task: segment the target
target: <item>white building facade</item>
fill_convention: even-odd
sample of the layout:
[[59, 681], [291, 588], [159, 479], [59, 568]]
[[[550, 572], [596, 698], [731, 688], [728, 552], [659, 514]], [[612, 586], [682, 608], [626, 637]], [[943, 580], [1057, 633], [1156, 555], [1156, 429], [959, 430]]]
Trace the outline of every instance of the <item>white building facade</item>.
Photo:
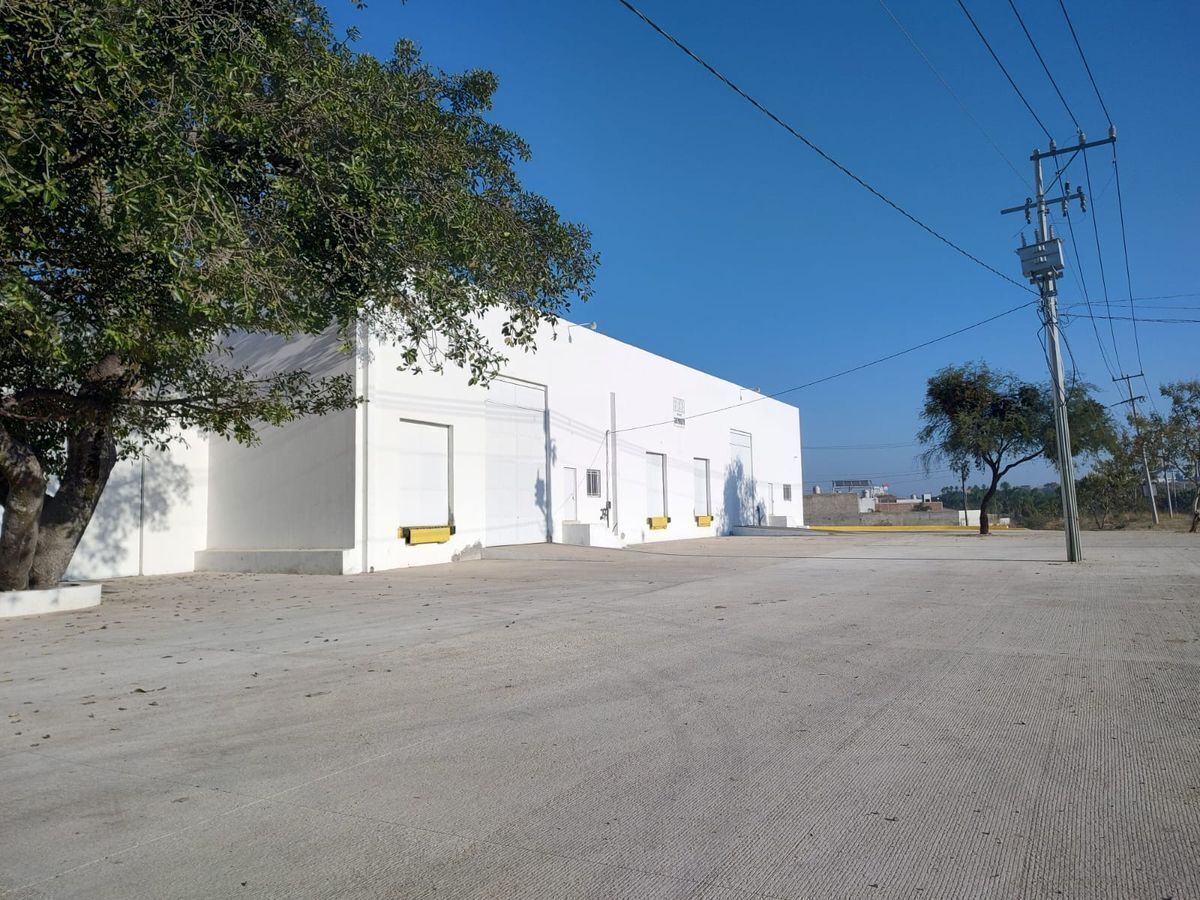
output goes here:
[[234, 361], [264, 372], [302, 368], [314, 374], [351, 373], [364, 402], [351, 409], [264, 430], [253, 448], [196, 435], [182, 449], [119, 465], [71, 570], [74, 577], [89, 578], [197, 570], [347, 574], [442, 562], [475, 556], [483, 546], [553, 542], [613, 546], [725, 534], [735, 525], [803, 525], [800, 422], [797, 408], [588, 330], [562, 322], [539, 331], [536, 352], [514, 351], [502, 374], [486, 387], [472, 386], [460, 370], [415, 374], [399, 371], [400, 353], [386, 343], [365, 339], [349, 354], [331, 336], [296, 340], [250, 335], [237, 344]]

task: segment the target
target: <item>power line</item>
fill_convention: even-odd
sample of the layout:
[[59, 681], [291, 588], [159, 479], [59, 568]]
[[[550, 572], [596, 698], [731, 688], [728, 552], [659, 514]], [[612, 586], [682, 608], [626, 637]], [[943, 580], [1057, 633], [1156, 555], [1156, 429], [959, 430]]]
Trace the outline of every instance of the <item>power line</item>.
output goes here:
[[957, 0], [958, 5], [961, 9], [1009, 83], [1038, 125], [1043, 131], [1049, 140], [1053, 137], [1022, 92], [996, 53], [962, 0]]
[[1110, 126], [1112, 125], [1112, 118], [1103, 100], [1073, 25], [1063, 0], [1058, 1], [1082, 62], [1095, 92], [1096, 96]]
[[[772, 399], [836, 379], [865, 369], [916, 351], [987, 324], [1039, 303], [1039, 300], [1031, 300], [984, 319], [921, 343], [805, 383], [769, 394], [761, 395], [753, 399], [736, 403], [688, 416], [689, 420], [722, 412], [768, 399]], [[618, 429], [615, 433], [621, 433], [674, 424], [676, 419], [670, 418], [661, 421]]]
[[910, 476], [933, 475], [955, 472], [953, 467], [947, 468], [931, 469], [927, 474], [923, 469], [908, 472], [874, 473], [855, 472], [829, 475], [819, 478], [804, 479], [812, 484], [823, 481], [845, 480], [905, 478]]
[[[1144, 374], [1137, 315], [1134, 307], [1125, 220], [1116, 147], [1114, 142], [1112, 146], [1113, 160], [1113, 177], [1116, 185], [1123, 252], [1135, 348], [1142, 379], [1151, 398], [1151, 403], [1157, 411], [1157, 406], [1153, 398], [1153, 391]], [[1059, 0], [1059, 4], [1083, 65], [1101, 108], [1112, 130], [1112, 117], [1105, 103], [1065, 5], [1065, 0]], [[1089, 180], [1089, 193], [1092, 193], [1091, 185]], [[1093, 192], [1093, 203], [1096, 199]]]
[[[1109, 315], [1106, 317], [1110, 323], [1110, 330], [1114, 347], [1114, 352], [1118, 368], [1123, 368], [1120, 357], [1115, 331], [1112, 325], [1110, 297], [1107, 286], [1106, 275], [1098, 229], [1098, 220], [1094, 203], [1091, 219], [1093, 227], [1097, 257], [1106, 311]], [[1094, 197], [1090, 175], [1090, 168], [1086, 151], [1083, 151], [1083, 158], [1085, 173], [1085, 178], [1088, 188], [1088, 194]]]
[[955, 101], [964, 113], [975, 125], [991, 146], [1027, 189], [1031, 189], [1028, 182], [985, 127], [974, 115], [937, 68], [909, 31], [883, 0], [878, 0], [880, 5], [925, 63], [930, 70]]
[[[1116, 377], [1116, 372], [1110, 362], [1102, 340], [1087, 286], [1081, 258], [1079, 252], [1071, 218], [1068, 210], [1065, 215], [1074, 254], [1076, 259], [1081, 288], [1096, 341], [1105, 367], [1111, 377]], [[1116, 346], [1114, 329], [1113, 337], [1115, 353]]]
[[1051, 193], [1067, 171], [1076, 158], [1080, 155], [1080, 151], [1076, 150], [1068, 159], [1066, 163], [1061, 166], [1058, 165], [1058, 156], [1054, 157], [1056, 169], [1056, 176], [1044, 190], [1045, 195]]
[[1067, 332], [1064, 326], [1060, 332], [1071, 363], [1071, 379], [1073, 384], [1078, 384], [1081, 380], [1079, 368], [1071, 346]]
[[[1111, 377], [1115, 377], [1116, 373], [1110, 362], [1095, 318], [1081, 258], [1079, 252], [1068, 205], [1064, 204], [1063, 215], [1067, 223], [1078, 271], [1072, 270], [1073, 276], [1077, 278], [1083, 296], [1089, 312], [1093, 332], [1105, 367]], [[1065, 165], [1059, 167], [1057, 163], [1059, 157], [1054, 157], [1056, 168], [1056, 176], [1048, 190], [1053, 190], [1054, 186], [1059, 182], [1071, 164], [1079, 155], [1081, 151], [1076, 151], [1070, 157]], [[1116, 352], [1115, 330], [1113, 336], [1114, 352]]]
[[740, 87], [627, 0], [617, 0], [626, 8], [656, 32], [733, 91], [807, 147], [852, 180], [916, 225], [963, 256], [1006, 281], [1028, 292], [1032, 292], [1031, 288], [1019, 282], [985, 262], [945, 236], [891, 199], [831, 156]]
[[1007, 0], [1046, 75], [1076, 128], [1080, 128], [1079, 123], [1064, 96], [1040, 52], [1034, 39], [1025, 24], [1013, 0]]
[[1185, 298], [1200, 297], [1200, 292], [1186, 292], [1167, 295], [1146, 296], [1133, 298], [1136, 302], [1159, 300], [1164, 300]]
[[[1200, 324], [1200, 319], [1196, 318], [1146, 318], [1144, 317], [1137, 320], [1144, 324], [1148, 323], [1159, 324]], [[1132, 317], [1126, 316], [1097, 316], [1098, 319], [1107, 319], [1115, 321], [1132, 321]]]
[[856, 445], [819, 445], [805, 444], [805, 450], [870, 450], [895, 449], [916, 446], [920, 446], [919, 442], [910, 442], [887, 443]]
[[1148, 393], [1151, 398], [1151, 405], [1157, 412], [1157, 406], [1153, 398], [1153, 390], [1144, 374], [1145, 369], [1142, 360], [1137, 315], [1133, 297], [1132, 284], [1122, 195], [1116, 147], [1114, 142], [1112, 146], [1114, 176], [1116, 187], [1123, 254], [1134, 342], [1139, 368]]
[[[1200, 306], [1190, 305], [1148, 304], [1144, 304], [1140, 307], [1143, 311], [1149, 309], [1153, 310], [1181, 312], [1182, 311], [1200, 311]], [[1078, 308], [1079, 304], [1072, 304], [1069, 308]]]

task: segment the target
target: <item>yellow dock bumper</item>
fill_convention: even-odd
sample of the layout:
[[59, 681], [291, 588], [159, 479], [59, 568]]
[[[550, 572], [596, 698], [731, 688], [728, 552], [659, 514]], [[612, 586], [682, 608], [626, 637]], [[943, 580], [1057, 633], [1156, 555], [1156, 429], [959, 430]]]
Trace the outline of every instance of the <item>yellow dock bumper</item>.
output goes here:
[[445, 543], [449, 541], [455, 530], [454, 526], [446, 525], [442, 526], [402, 526], [398, 529], [397, 536], [405, 540], [407, 544], [411, 545], [435, 543]]

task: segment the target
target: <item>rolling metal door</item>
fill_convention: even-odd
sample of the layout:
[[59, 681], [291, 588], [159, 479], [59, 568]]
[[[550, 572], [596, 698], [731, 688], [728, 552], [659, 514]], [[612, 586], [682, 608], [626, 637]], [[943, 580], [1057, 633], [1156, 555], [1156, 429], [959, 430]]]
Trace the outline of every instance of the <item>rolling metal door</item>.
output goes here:
[[648, 452], [646, 456], [647, 466], [646, 485], [647, 491], [647, 517], [662, 517], [667, 516], [666, 497], [666, 477], [665, 458], [663, 454]]
[[450, 429], [443, 425], [401, 420], [397, 429], [400, 446], [405, 448], [404, 464], [395, 471], [397, 495], [396, 504], [399, 526], [435, 526], [451, 524], [450, 480], [451, 476], [450, 451]]

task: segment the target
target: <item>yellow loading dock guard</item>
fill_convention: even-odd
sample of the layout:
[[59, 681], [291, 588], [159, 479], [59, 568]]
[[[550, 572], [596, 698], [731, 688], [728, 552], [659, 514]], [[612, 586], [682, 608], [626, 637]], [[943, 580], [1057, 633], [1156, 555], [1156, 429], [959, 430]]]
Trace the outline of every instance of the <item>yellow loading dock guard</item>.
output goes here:
[[412, 545], [448, 542], [456, 530], [454, 525], [443, 525], [439, 526], [401, 526], [398, 530], [398, 537], [404, 539], [408, 545]]

